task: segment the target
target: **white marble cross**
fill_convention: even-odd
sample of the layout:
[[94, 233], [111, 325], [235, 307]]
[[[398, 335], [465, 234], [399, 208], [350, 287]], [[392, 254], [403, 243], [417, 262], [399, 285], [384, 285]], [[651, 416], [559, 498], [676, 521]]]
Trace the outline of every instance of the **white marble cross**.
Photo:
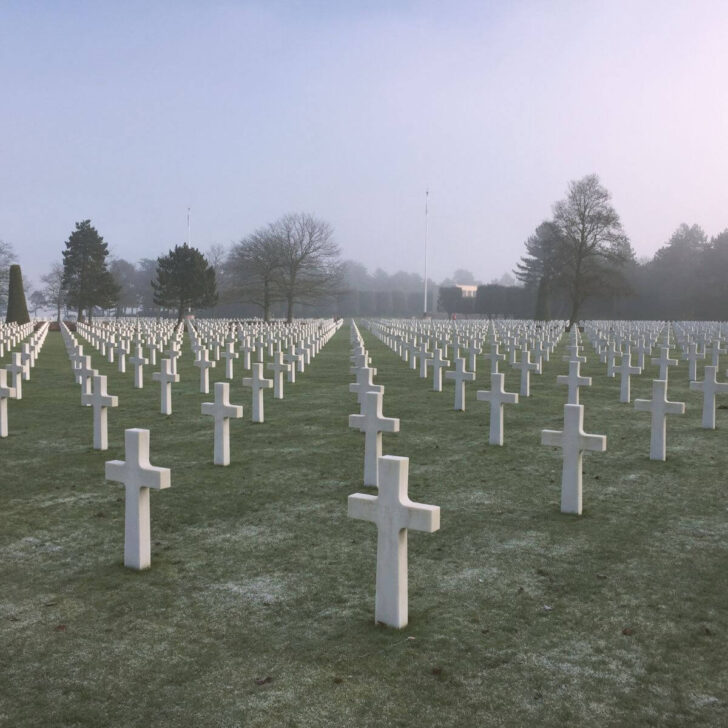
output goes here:
[[273, 360], [266, 365], [266, 369], [273, 371], [273, 376], [274, 390], [273, 395], [274, 399], [284, 399], [284, 381], [283, 374], [288, 372], [292, 365], [283, 361], [283, 351], [276, 351], [273, 355]]
[[399, 432], [400, 422], [398, 418], [387, 418], [382, 415], [383, 392], [365, 392], [361, 404], [361, 414], [349, 415], [349, 427], [356, 428], [365, 433], [364, 476], [364, 485], [377, 486], [377, 460], [382, 454], [382, 432]]
[[682, 359], [688, 361], [688, 377], [690, 381], [697, 381], [697, 364], [698, 360], [702, 360], [704, 358], [701, 352], [698, 352], [696, 342], [692, 342], [688, 344], [688, 351], [683, 355]]
[[481, 344], [477, 339], [473, 339], [468, 342], [466, 350], [468, 357], [468, 366], [469, 370], [475, 373], [477, 368], [477, 355], [481, 353]]
[[246, 336], [242, 339], [240, 347], [240, 351], [243, 355], [242, 365], [243, 369], [247, 371], [250, 370], [251, 360], [251, 355], [255, 348], [251, 344], [250, 337]]
[[108, 442], [107, 408], [118, 406], [118, 397], [108, 394], [106, 390], [107, 384], [107, 376], [95, 374], [93, 377], [93, 389], [91, 393], [84, 393], [81, 397], [82, 405], [93, 406], [93, 449], [108, 450]]
[[440, 392], [442, 391], [442, 370], [450, 366], [450, 361], [444, 358], [443, 357], [443, 351], [439, 348], [435, 348], [432, 360], [430, 360], [433, 370], [433, 391]]
[[490, 361], [490, 369], [491, 373], [498, 373], [499, 370], [498, 365], [500, 361], [504, 361], [507, 355], [499, 353], [499, 345], [497, 341], [491, 343], [490, 352], [482, 357]]
[[7, 370], [0, 367], [0, 437], [5, 438], [8, 436], [8, 414], [7, 401], [11, 398], [15, 398], [16, 392], [15, 388], [8, 386], [7, 379]]
[[445, 371], [445, 378], [448, 380], [453, 380], [455, 384], [454, 409], [460, 411], [465, 411], [465, 382], [470, 382], [475, 381], [476, 376], [474, 372], [469, 372], [465, 370], [465, 360], [462, 356], [455, 359], [455, 371]]
[[[568, 354], [563, 356], [561, 360], [568, 362], [575, 361], [579, 363], [586, 363], [587, 358], [580, 353], [581, 346], [577, 344], [572, 344], [565, 346]], [[578, 398], [578, 392], [577, 394], [577, 400]]]
[[579, 404], [579, 388], [582, 386], [592, 386], [592, 377], [581, 376], [580, 371], [581, 359], [585, 359], [584, 357], [569, 359], [569, 375], [557, 375], [556, 380], [558, 384], [564, 384], [568, 385], [568, 395], [567, 402], [570, 404]]
[[230, 418], [241, 418], [243, 414], [243, 407], [229, 404], [229, 382], [216, 382], [215, 387], [215, 401], [211, 403], [202, 403], [201, 414], [211, 416], [215, 418], [214, 439], [214, 465], [228, 466], [230, 461], [230, 449], [229, 422]]
[[233, 371], [234, 367], [234, 359], [239, 358], [239, 353], [234, 350], [234, 342], [227, 342], [221, 356], [225, 359], [225, 379], [233, 379], [234, 375]]
[[610, 378], [614, 378], [616, 373], [615, 364], [616, 357], [621, 355], [621, 352], [617, 352], [615, 348], [615, 341], [609, 341], [606, 348], [603, 361], [607, 364], [607, 376]]
[[182, 353], [179, 348], [178, 342], [176, 340], [172, 340], [169, 346], [169, 350], [165, 354], [168, 359], [171, 363], [171, 372], [176, 375], [177, 373], [177, 359], [181, 357]]
[[710, 347], [711, 357], [711, 365], [719, 369], [719, 360], [720, 354], [726, 353], [726, 349], [721, 347], [721, 343], [722, 343], [720, 339], [715, 339], [711, 348]]
[[99, 372], [91, 366], [91, 355], [86, 355], [81, 357], [82, 361], [77, 371], [81, 387], [82, 396], [91, 393], [92, 379]]
[[419, 377], [425, 379], [427, 378], [427, 369], [429, 364], [433, 357], [433, 353], [429, 352], [428, 347], [428, 340], [423, 336], [417, 354], [419, 358], [420, 362]]
[[504, 404], [518, 404], [518, 394], [505, 392], [504, 387], [504, 373], [491, 373], [491, 391], [481, 390], [476, 391], [476, 397], [478, 401], [486, 401], [490, 403], [490, 419], [489, 444], [503, 446], [503, 408]]
[[199, 352], [199, 358], [192, 363], [200, 369], [200, 393], [209, 394], [209, 369], [216, 367], [216, 362], [209, 360], [207, 349], [201, 348]]
[[143, 369], [144, 365], [149, 363], [149, 359], [144, 357], [141, 345], [137, 345], [134, 356], [129, 357], [129, 361], [134, 367], [134, 387], [138, 389], [143, 388]]
[[583, 430], [583, 419], [584, 409], [583, 405], [564, 404], [564, 431], [542, 430], [542, 445], [562, 448], [562, 469], [561, 512], [580, 515], [582, 511], [582, 468], [583, 450], [602, 452], [606, 451], [606, 436], [600, 435], [586, 434]]
[[117, 344], [116, 343], [115, 349], [117, 356], [118, 366], [118, 370], [121, 374], [126, 372], [126, 346], [124, 340], [120, 337]]
[[149, 488], [160, 489], [170, 488], [170, 469], [151, 466], [149, 460], [149, 429], [125, 429], [125, 461], [106, 461], [105, 466], [105, 476], [107, 480], [121, 482], [125, 487], [125, 520], [124, 565], [130, 568], [139, 570], [147, 568], [151, 565], [150, 510]]
[[288, 383], [295, 383], [296, 379], [296, 372], [298, 368], [299, 362], [302, 358], [302, 355], [296, 353], [294, 346], [291, 346], [288, 352], [283, 356], [283, 360], [290, 365], [288, 372], [287, 379]]
[[440, 507], [415, 503], [408, 498], [408, 458], [388, 456], [378, 458], [379, 492], [377, 496], [359, 493], [351, 494], [348, 499], [348, 517], [374, 522], [378, 527], [375, 611], [375, 622], [401, 629], [408, 624], [408, 581], [407, 534], [409, 529], [431, 533], [440, 529]]
[[715, 429], [716, 425], [716, 394], [728, 393], [728, 382], [722, 383], [717, 382], [716, 376], [717, 372], [717, 366], [704, 366], [704, 381], [691, 381], [689, 385], [691, 390], [703, 392], [702, 427], [706, 429]]
[[653, 380], [653, 400], [636, 399], [634, 403], [636, 411], [651, 411], [651, 431], [650, 460], [666, 460], [666, 418], [668, 414], [685, 414], [685, 404], [681, 402], [671, 402], [667, 400], [667, 380]]
[[18, 400], [22, 399], [22, 378], [23, 366], [20, 360], [20, 354], [14, 351], [11, 355], [11, 364], [6, 365], [5, 369], [11, 376], [11, 386], [15, 392], [14, 398]]
[[305, 372], [305, 367], [309, 362], [308, 358], [309, 350], [304, 344], [303, 340], [300, 340], [296, 348], [295, 347], [295, 352], [298, 356], [297, 365], [297, 370], [300, 374]]
[[630, 403], [631, 395], [630, 379], [631, 375], [639, 375], [643, 372], [641, 368], [631, 364], [631, 353], [629, 352], [622, 355], [620, 366], [614, 368], [615, 372], [620, 374], [620, 402], [625, 403]]
[[242, 382], [243, 386], [252, 388], [252, 421], [258, 423], [264, 422], [264, 400], [263, 393], [265, 389], [273, 387], [273, 381], [263, 377], [263, 364], [259, 362], [251, 364], [251, 370], [252, 376], [248, 378], [243, 378]]
[[644, 370], [645, 364], [645, 356], [651, 356], [653, 345], [646, 337], [643, 336], [639, 338], [637, 346], [637, 365]]
[[349, 383], [349, 392], [357, 394], [357, 401], [361, 406], [363, 399], [363, 395], [367, 392], [374, 392], [383, 393], [384, 389], [382, 385], [375, 385], [372, 380], [375, 369], [368, 367], [361, 367], [353, 370], [356, 377], [356, 383]]
[[180, 378], [178, 374], [173, 371], [173, 362], [169, 359], [162, 359], [160, 363], [161, 368], [159, 372], [152, 373], [152, 380], [161, 382], [161, 413], [167, 415], [172, 415], [172, 395], [171, 384], [179, 382]]
[[23, 343], [21, 346], [21, 362], [23, 366], [23, 377], [24, 381], [30, 381], [31, 369], [33, 365], [33, 358], [29, 344]]
[[652, 365], [658, 365], [660, 368], [658, 379], [652, 381], [659, 381], [663, 380], [667, 383], [668, 377], [668, 369], [669, 367], [678, 365], [678, 359], [671, 359], [669, 355], [669, 347], [664, 347], [660, 350], [661, 352], [660, 357], [651, 359]]
[[521, 357], [519, 361], [512, 364], [512, 368], [520, 369], [521, 374], [520, 395], [530, 397], [530, 372], [533, 371], [540, 373], [541, 369], [538, 363], [530, 361], [530, 352], [524, 344], [521, 350]]

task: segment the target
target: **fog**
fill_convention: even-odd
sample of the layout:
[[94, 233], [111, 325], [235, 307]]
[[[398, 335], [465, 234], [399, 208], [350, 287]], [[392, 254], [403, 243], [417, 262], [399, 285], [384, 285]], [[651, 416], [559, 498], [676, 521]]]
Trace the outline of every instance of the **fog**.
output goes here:
[[565, 194], [569, 181], [594, 172], [601, 177], [638, 256], [652, 255], [682, 222], [699, 224], [711, 236], [728, 227], [728, 96], [726, 89], [728, 5], [721, 2], [660, 2], [415, 2], [106, 3], [4, 2], [0, 8], [0, 74], [4, 112], [1, 117], [0, 238], [13, 245], [27, 278], [36, 281], [59, 256], [75, 222], [89, 217], [116, 256], [132, 261], [159, 255], [187, 238], [187, 209], [191, 210], [191, 242], [204, 250], [214, 243], [227, 245], [286, 212], [307, 211], [332, 223], [344, 258], [360, 261], [371, 270], [424, 272], [425, 190], [429, 189], [429, 275], [438, 281], [463, 267], [485, 282], [510, 271], [522, 253], [524, 241]]

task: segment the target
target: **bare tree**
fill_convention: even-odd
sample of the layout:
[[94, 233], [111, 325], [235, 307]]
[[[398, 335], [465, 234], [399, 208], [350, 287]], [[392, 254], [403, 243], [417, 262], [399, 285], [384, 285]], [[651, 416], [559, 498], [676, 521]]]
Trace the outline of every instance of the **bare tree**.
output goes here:
[[44, 285], [42, 292], [48, 305], [52, 305], [56, 307], [57, 313], [57, 321], [61, 321], [61, 311], [63, 306], [65, 295], [63, 284], [64, 268], [61, 262], [55, 262], [52, 266], [49, 272], [41, 277], [41, 281]]
[[287, 214], [271, 225], [280, 257], [280, 264], [276, 272], [277, 285], [286, 303], [287, 311], [287, 322], [292, 320], [295, 303], [307, 304], [336, 293], [341, 288], [342, 272], [339, 247], [333, 240], [333, 230], [328, 223], [305, 213]]
[[634, 258], [633, 251], [624, 232], [618, 215], [610, 203], [610, 194], [600, 183], [597, 175], [588, 175], [580, 180], [570, 182], [567, 198], [556, 203], [553, 209], [553, 220], [560, 242], [558, 246], [559, 280], [566, 290], [571, 306], [569, 329], [578, 319], [580, 307], [588, 297], [617, 289], [620, 283], [619, 269], [628, 261]]
[[281, 255], [273, 225], [269, 225], [253, 232], [232, 247], [227, 260], [227, 266], [229, 270], [228, 284], [232, 292], [240, 299], [260, 306], [263, 312], [264, 320], [268, 321], [270, 317], [271, 305], [282, 298], [277, 286], [277, 274], [281, 264]]

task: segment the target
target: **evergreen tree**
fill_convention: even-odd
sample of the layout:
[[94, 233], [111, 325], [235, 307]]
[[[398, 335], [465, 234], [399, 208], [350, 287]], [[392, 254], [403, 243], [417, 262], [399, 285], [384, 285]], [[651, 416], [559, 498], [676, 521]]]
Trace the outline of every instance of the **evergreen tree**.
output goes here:
[[8, 305], [7, 309], [6, 322], [11, 323], [25, 324], [30, 321], [23, 285], [21, 269], [19, 265], [14, 264], [10, 266], [9, 275]]
[[521, 258], [514, 271], [515, 275], [528, 288], [536, 288], [536, 309], [533, 316], [538, 320], [550, 320], [552, 296], [557, 285], [561, 264], [560, 258], [561, 244], [558, 231], [555, 225], [551, 221], [546, 221], [537, 227], [534, 235], [530, 236], [526, 242], [526, 254]]
[[8, 289], [9, 267], [11, 263], [15, 260], [15, 255], [11, 245], [0, 240], [0, 312], [5, 312], [6, 308]]
[[215, 271], [198, 249], [185, 245], [175, 247], [165, 256], [157, 259], [156, 279], [152, 283], [155, 304], [167, 308], [176, 309], [178, 313], [178, 321], [181, 321], [186, 311], [193, 307], [213, 307], [217, 302]]
[[108, 246], [88, 219], [76, 224], [76, 228], [66, 243], [66, 248], [63, 252], [63, 288], [66, 292], [66, 302], [78, 311], [78, 317], [81, 321], [85, 310], [90, 321], [93, 307], [109, 308], [114, 305], [119, 294], [119, 288], [107, 267]]

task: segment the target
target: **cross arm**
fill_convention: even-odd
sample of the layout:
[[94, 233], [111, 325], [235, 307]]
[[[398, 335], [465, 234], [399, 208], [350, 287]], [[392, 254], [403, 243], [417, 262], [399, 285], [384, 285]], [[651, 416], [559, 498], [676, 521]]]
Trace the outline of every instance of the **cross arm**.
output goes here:
[[105, 479], [107, 480], [119, 482], [124, 482], [126, 473], [126, 464], [124, 461], [114, 460], [105, 462]]
[[142, 486], [154, 489], [165, 489], [171, 487], [171, 472], [169, 468], [150, 466], [146, 466], [143, 471]]
[[366, 418], [362, 415], [357, 414], [353, 414], [349, 416], [348, 424], [350, 428], [354, 428], [362, 430], [366, 422]]
[[406, 528], [430, 533], [439, 530], [440, 526], [440, 507], [429, 505], [410, 502], [406, 504], [408, 511], [408, 515]]
[[605, 452], [607, 448], [607, 437], [604, 435], [582, 434], [580, 437], [580, 449], [598, 452]]
[[348, 510], [347, 515], [352, 518], [374, 522], [377, 522], [377, 510], [378, 496], [359, 493], [355, 493], [348, 497]]
[[546, 446], [561, 447], [563, 444], [563, 432], [546, 429], [541, 431], [541, 444]]

